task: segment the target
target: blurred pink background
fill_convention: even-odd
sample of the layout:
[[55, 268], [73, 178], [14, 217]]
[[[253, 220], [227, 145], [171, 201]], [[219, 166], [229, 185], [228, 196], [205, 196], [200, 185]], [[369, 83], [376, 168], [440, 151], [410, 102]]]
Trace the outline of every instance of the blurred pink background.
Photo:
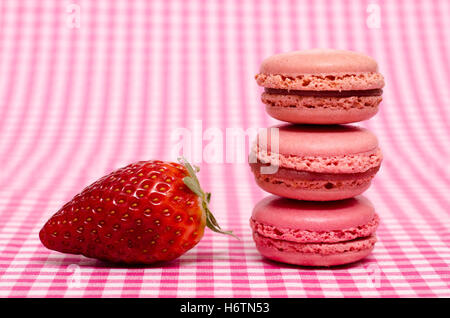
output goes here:
[[[0, 296], [137, 296], [160, 297], [174, 296], [201, 297], [408, 296], [450, 296], [450, 231], [450, 164], [450, 1], [445, 1], [95, 1], [2, 1], [0, 8]], [[47, 218], [86, 185], [112, 170], [137, 160], [170, 159], [171, 133], [177, 127], [191, 127], [200, 119], [204, 128], [264, 127], [277, 123], [266, 115], [254, 77], [262, 59], [275, 53], [317, 47], [348, 49], [367, 53], [377, 60], [387, 82], [380, 111], [376, 117], [362, 124], [377, 134], [385, 156], [383, 166], [367, 195], [375, 205], [382, 219], [377, 247], [369, 258], [352, 266], [323, 270], [291, 267], [270, 262], [261, 258], [254, 248], [248, 223], [253, 205], [266, 194], [256, 187], [246, 163], [222, 164], [201, 164], [201, 180], [205, 188], [213, 193], [212, 207], [223, 228], [234, 230], [243, 240], [236, 241], [208, 232], [197, 247], [179, 259], [161, 268], [112, 268], [94, 260], [48, 251], [40, 244], [37, 233]], [[67, 284], [79, 278], [77, 286]]]

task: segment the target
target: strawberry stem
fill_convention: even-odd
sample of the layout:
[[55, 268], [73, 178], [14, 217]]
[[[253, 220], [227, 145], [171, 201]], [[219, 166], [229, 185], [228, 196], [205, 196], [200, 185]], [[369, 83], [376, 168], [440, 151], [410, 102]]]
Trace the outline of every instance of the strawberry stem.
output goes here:
[[216, 219], [209, 208], [209, 204], [211, 196], [211, 193], [205, 193], [201, 187], [198, 179], [195, 173], [200, 171], [199, 167], [195, 166], [195, 168], [183, 157], [179, 157], [178, 161], [185, 166], [188, 171], [189, 176], [183, 178], [183, 181], [188, 188], [198, 196], [202, 199], [202, 208], [205, 214], [206, 218], [206, 226], [210, 229], [215, 232], [232, 236], [239, 240], [239, 238], [230, 231], [226, 231], [222, 230], [218, 223]]

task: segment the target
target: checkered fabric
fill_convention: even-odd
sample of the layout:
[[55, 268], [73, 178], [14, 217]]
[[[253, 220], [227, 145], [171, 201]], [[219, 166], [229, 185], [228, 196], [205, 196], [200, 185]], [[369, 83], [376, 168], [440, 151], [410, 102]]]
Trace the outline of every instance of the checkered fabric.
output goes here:
[[[450, 297], [450, 218], [450, 164], [450, 1], [260, 1], [256, 0], [208, 1], [170, 1], [0, 0], [0, 297], [401, 297]], [[381, 217], [376, 248], [368, 258], [355, 264], [327, 269], [303, 268], [275, 263], [261, 257], [254, 246], [248, 221], [254, 204], [266, 195], [255, 183], [243, 155], [228, 163], [226, 150], [214, 164], [194, 157], [202, 169], [200, 176], [204, 188], [212, 192], [212, 209], [223, 228], [234, 230], [240, 241], [208, 231], [198, 246], [173, 262], [161, 266], [135, 267], [114, 266], [76, 255], [66, 255], [48, 250], [41, 245], [37, 233], [46, 220], [83, 187], [116, 168], [138, 160], [155, 159], [173, 160], [173, 130], [182, 127], [193, 130], [201, 124], [200, 132], [212, 128], [225, 138], [226, 128], [266, 127], [275, 123], [265, 112], [254, 77], [262, 59], [275, 53], [317, 47], [332, 47], [364, 52], [376, 58], [387, 83], [379, 115], [361, 124], [377, 134], [385, 157], [382, 167], [367, 194]]]

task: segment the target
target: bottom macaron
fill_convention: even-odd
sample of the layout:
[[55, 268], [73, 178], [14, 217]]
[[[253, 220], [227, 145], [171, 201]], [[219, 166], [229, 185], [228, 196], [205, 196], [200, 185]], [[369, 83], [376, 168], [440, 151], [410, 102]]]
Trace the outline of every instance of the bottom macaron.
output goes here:
[[307, 243], [307, 244], [273, 240], [254, 233], [253, 237], [259, 252], [264, 256], [270, 259], [280, 262], [304, 266], [333, 266], [346, 264], [355, 262], [364, 258], [371, 253], [376, 241], [376, 236], [340, 243], [328, 244], [321, 243], [315, 244]]
[[355, 262], [364, 258], [372, 251], [376, 242], [375, 232], [380, 220], [369, 200], [361, 196], [341, 201], [317, 202], [301, 201], [271, 196], [259, 202], [254, 208], [250, 222], [256, 247], [263, 256], [276, 261], [303, 266], [336, 266]]

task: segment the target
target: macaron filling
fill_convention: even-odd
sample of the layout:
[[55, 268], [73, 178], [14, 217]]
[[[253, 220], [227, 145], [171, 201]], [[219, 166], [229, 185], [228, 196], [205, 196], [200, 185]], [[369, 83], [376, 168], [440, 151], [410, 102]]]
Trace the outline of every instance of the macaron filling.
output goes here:
[[[294, 169], [290, 168], [278, 167], [276, 174], [277, 177], [289, 179], [294, 180], [300, 180], [317, 181], [321, 180], [326, 181], [344, 181], [370, 177], [377, 173], [380, 167], [379, 165], [375, 167], [371, 168], [364, 172], [350, 173], [323, 173], [317, 172], [301, 171]], [[258, 162], [256, 163], [250, 163], [252, 171], [256, 174], [261, 170], [261, 168], [269, 165]]]
[[371, 96], [381, 96], [383, 91], [380, 89], [356, 90], [325, 91], [305, 90], [276, 89], [275, 88], [265, 88], [264, 91], [265, 93], [273, 95], [291, 95], [309, 97], [333, 97], [340, 98], [356, 96], [358, 97]]
[[[332, 162], [323, 161], [318, 166], [317, 157], [314, 165], [306, 165], [305, 170], [298, 170], [302, 168], [298, 165], [283, 165], [286, 163], [280, 157], [274, 173], [262, 173], [262, 167], [268, 167], [275, 162], [270, 163], [262, 160], [249, 164], [258, 184], [263, 184], [282, 185], [294, 189], [336, 191], [343, 189], [357, 189], [361, 187], [368, 186], [380, 167], [381, 161], [374, 165], [369, 166], [365, 165], [366, 171], [363, 166], [359, 167], [351, 164], [340, 169], [338, 162]], [[329, 169], [330, 166], [336, 169]]]

